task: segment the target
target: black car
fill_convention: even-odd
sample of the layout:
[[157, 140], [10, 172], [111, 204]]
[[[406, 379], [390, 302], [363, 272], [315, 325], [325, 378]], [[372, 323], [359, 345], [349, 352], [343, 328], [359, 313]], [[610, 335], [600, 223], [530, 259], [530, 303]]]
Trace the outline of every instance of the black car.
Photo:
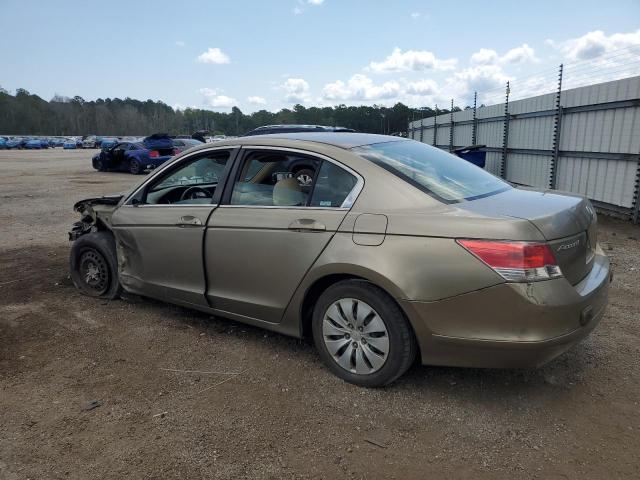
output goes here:
[[284, 133], [311, 132], [355, 132], [355, 130], [342, 127], [325, 126], [317, 125], [311, 125], [291, 124], [289, 125], [270, 125], [258, 127], [257, 128], [246, 133], [245, 136], [262, 135]]

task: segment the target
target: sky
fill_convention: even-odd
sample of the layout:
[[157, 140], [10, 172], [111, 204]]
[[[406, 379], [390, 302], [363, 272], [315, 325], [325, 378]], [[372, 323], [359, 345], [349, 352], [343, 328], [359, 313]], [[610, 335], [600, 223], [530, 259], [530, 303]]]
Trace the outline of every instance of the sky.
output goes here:
[[0, 86], [12, 92], [21, 87], [48, 100], [55, 95], [80, 96], [86, 99], [125, 97], [160, 100], [176, 108], [196, 107], [228, 112], [236, 104], [244, 113], [262, 109], [274, 111], [301, 103], [307, 106], [378, 104], [391, 105], [399, 101], [412, 106], [448, 105], [453, 97], [456, 105], [469, 105], [476, 90], [483, 104], [500, 103], [507, 79], [511, 82], [511, 92], [522, 97], [555, 88], [558, 64], [565, 63], [565, 85], [595, 83], [616, 74], [640, 74], [640, 0], [583, 1], [405, 1], [325, 0], [145, 1], [1, 0], [0, 9]]

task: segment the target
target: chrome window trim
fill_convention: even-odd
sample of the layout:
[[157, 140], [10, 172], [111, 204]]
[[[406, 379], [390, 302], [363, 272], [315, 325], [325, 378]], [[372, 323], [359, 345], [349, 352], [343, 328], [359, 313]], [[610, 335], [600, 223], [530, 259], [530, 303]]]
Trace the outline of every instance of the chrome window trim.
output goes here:
[[[300, 207], [284, 206], [267, 206], [235, 205], [222, 205], [221, 207], [231, 206], [232, 207], [255, 208], [299, 208], [310, 209], [333, 210], [350, 210], [364, 187], [364, 178], [356, 171], [336, 160], [323, 154], [301, 149], [289, 147], [250, 145], [242, 145], [241, 149], [266, 150], [274, 150], [292, 152], [312, 156], [331, 163], [353, 175], [357, 179], [356, 184], [345, 198], [340, 207], [318, 207], [304, 206]], [[236, 182], [234, 181], [232, 189]]]
[[[233, 150], [240, 147], [240, 145], [226, 146], [221, 146], [206, 148], [185, 154], [184, 156], [178, 156], [171, 161], [166, 162], [156, 170], [136, 189], [127, 197], [121, 206], [134, 206], [129, 202], [136, 196], [139, 191], [143, 189], [165, 170], [172, 166], [174, 164], [190, 158], [190, 157], [218, 150]], [[163, 206], [178, 206], [174, 204], [167, 204]], [[136, 208], [144, 206], [139, 204]], [[206, 204], [207, 207], [214, 204]], [[154, 205], [146, 205], [150, 207]]]
[[233, 205], [226, 204], [222, 205], [218, 205], [220, 209], [227, 208], [238, 208], [261, 209], [278, 209], [301, 210], [301, 209], [308, 210], [326, 210], [343, 211], [347, 211], [350, 209], [346, 207], [340, 207], [302, 206], [280, 206], [258, 205]]

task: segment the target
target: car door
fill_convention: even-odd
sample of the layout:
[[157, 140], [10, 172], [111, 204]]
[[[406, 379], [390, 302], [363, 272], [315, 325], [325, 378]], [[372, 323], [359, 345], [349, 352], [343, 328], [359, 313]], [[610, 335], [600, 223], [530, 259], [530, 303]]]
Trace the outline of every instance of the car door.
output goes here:
[[216, 209], [227, 174], [237, 150], [228, 147], [211, 149], [194, 153], [164, 167], [138, 189], [113, 215], [112, 224], [118, 252], [120, 281], [129, 291], [186, 305], [207, 306], [205, 294], [205, 274], [203, 266], [203, 241], [209, 216]]
[[[363, 183], [362, 179], [358, 174], [326, 157], [293, 149], [271, 148], [243, 149], [242, 160], [238, 162], [227, 185], [222, 203], [209, 219], [205, 245], [205, 264], [208, 281], [207, 296], [212, 307], [221, 314], [236, 316], [241, 319], [275, 323], [279, 322], [297, 286], [338, 229]], [[302, 157], [315, 165], [314, 184], [305, 186], [299, 185], [289, 167]], [[329, 177], [343, 181], [340, 191], [328, 192]]]

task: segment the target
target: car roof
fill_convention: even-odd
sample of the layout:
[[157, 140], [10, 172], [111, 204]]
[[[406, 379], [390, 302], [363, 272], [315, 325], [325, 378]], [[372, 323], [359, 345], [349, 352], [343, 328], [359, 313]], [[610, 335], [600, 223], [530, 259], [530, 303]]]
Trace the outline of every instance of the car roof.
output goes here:
[[[410, 141], [400, 137], [386, 135], [361, 133], [339, 132], [296, 132], [294, 133], [280, 133], [242, 137], [216, 142], [215, 146], [236, 145], [252, 145], [259, 144], [261, 140], [278, 140], [320, 143], [346, 149], [378, 143], [405, 141]], [[205, 148], [212, 144], [205, 144], [199, 148]], [[275, 142], [269, 142], [270, 146]]]

